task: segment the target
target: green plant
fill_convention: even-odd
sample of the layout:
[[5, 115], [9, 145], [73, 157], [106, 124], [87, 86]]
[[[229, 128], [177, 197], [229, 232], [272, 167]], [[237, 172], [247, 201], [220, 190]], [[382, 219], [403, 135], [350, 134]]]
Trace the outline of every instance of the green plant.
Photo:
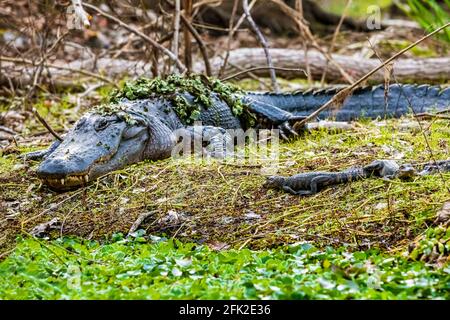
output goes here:
[[[444, 0], [445, 4], [440, 5], [434, 0], [407, 0], [407, 4], [403, 4], [398, 1], [394, 3], [410, 17], [417, 21], [426, 31], [431, 31], [449, 22], [450, 20], [450, 15], [448, 11], [450, 8], [450, 0]], [[450, 43], [450, 28], [444, 29], [444, 34], [440, 35], [440, 38]], [[447, 6], [447, 10], [443, 7]]]
[[[158, 77], [152, 79], [142, 78], [132, 81], [127, 81], [120, 90], [116, 90], [112, 91], [109, 101], [113, 104], [117, 103], [122, 99], [132, 100], [159, 97], [163, 97], [172, 102], [175, 108], [175, 111], [182, 121], [189, 125], [199, 118], [202, 106], [206, 108], [210, 107], [213, 103], [212, 95], [216, 94], [227, 103], [234, 115], [241, 118], [245, 124], [251, 125], [254, 117], [247, 109], [240, 97], [243, 93], [239, 88], [229, 83], [225, 83], [217, 79], [195, 74], [188, 76], [184, 76], [173, 74], [164, 78]], [[187, 96], [181, 95], [187, 93], [193, 97], [193, 101], [188, 101]]]
[[153, 237], [152, 241], [147, 241], [142, 232], [137, 232], [134, 239], [124, 239], [122, 234], [116, 234], [109, 243], [101, 244], [97, 242], [72, 238], [64, 238], [53, 241], [38, 240], [30, 238], [21, 240], [15, 251], [4, 261], [0, 263], [0, 299], [268, 299], [450, 299], [450, 267], [435, 268], [419, 261], [412, 261], [397, 255], [389, 256], [374, 250], [349, 252], [344, 248], [320, 250], [307, 243], [303, 243], [270, 250], [253, 251], [248, 249], [238, 250], [213, 251], [205, 246]]

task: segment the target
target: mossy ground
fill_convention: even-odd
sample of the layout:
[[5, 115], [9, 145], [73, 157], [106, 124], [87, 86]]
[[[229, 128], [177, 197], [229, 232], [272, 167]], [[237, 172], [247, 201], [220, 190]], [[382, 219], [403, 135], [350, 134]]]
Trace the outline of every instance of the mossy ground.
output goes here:
[[[0, 159], [0, 181], [2, 191], [0, 195], [0, 251], [5, 253], [12, 249], [17, 235], [27, 235], [34, 227], [55, 217], [59, 218], [61, 226], [51, 232], [52, 239], [64, 235], [103, 240], [118, 232], [126, 233], [139, 215], [150, 210], [156, 213], [142, 225], [148, 234], [163, 235], [188, 242], [202, 243], [215, 247], [263, 249], [300, 241], [310, 241], [320, 247], [327, 245], [339, 246], [345, 245], [354, 250], [377, 247], [391, 251], [402, 250], [417, 236], [424, 232], [432, 222], [436, 212], [450, 197], [448, 191], [450, 174], [421, 177], [409, 182], [371, 179], [333, 187], [311, 197], [298, 197], [262, 188], [265, 178], [258, 164], [229, 164], [214, 160], [168, 160], [140, 163], [110, 174], [84, 188], [64, 193], [56, 193], [41, 185], [34, 172], [38, 162], [26, 163], [18, 157], [20, 153], [45, 147], [51, 138], [27, 139], [5, 151]], [[399, 158], [401, 162], [421, 163], [430, 161], [430, 146], [434, 159], [448, 159], [450, 130], [448, 120], [421, 121], [424, 131], [417, 130], [416, 121], [411, 116], [401, 119], [382, 121], [359, 121], [353, 131], [334, 133], [323, 131], [308, 133], [296, 140], [281, 144], [278, 174], [286, 175], [315, 170], [333, 171], [366, 164], [376, 159]], [[57, 128], [68, 127], [79, 114], [70, 112], [70, 108], [64, 111], [48, 112], [47, 119]], [[41, 130], [33, 120], [28, 120], [31, 130]]]

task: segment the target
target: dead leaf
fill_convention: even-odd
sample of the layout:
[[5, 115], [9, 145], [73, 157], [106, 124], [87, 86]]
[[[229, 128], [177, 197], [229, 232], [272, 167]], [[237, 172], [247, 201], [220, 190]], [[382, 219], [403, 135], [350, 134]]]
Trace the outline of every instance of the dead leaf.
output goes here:
[[437, 212], [437, 216], [435, 222], [437, 224], [443, 224], [449, 221], [450, 219], [450, 202], [445, 202], [441, 210]]

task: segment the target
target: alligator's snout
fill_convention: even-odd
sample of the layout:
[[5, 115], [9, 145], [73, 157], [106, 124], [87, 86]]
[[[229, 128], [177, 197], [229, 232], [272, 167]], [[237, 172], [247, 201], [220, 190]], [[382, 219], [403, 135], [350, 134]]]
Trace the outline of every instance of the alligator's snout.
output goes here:
[[77, 187], [87, 183], [89, 180], [89, 173], [87, 163], [84, 163], [83, 159], [74, 155], [70, 162], [62, 158], [51, 158], [44, 161], [38, 168], [36, 173], [46, 184], [53, 188], [63, 190]]
[[[85, 185], [88, 182], [104, 173], [105, 162], [111, 162], [111, 159], [115, 157], [121, 144], [122, 135], [126, 127], [125, 122], [113, 116], [103, 116], [95, 114], [89, 114], [77, 122], [73, 128], [67, 133], [64, 139], [61, 143], [52, 153], [48, 155], [40, 165], [36, 172], [39, 178], [46, 184], [54, 189], [64, 191]], [[110, 169], [116, 169], [117, 166], [108, 164]]]

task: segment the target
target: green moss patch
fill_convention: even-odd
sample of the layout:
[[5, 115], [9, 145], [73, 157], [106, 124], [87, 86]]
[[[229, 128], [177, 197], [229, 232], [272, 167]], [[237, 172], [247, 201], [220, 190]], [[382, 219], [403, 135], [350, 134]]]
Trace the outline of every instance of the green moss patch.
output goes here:
[[[245, 123], [249, 123], [254, 117], [247, 109], [240, 98], [244, 93], [237, 87], [232, 84], [223, 82], [217, 79], [211, 78], [201, 75], [180, 76], [175, 73], [164, 78], [158, 77], [152, 79], [144, 78], [126, 82], [121, 89], [112, 91], [109, 100], [114, 104], [125, 98], [131, 100], [161, 97], [167, 99], [172, 102], [176, 113], [184, 123], [190, 124], [199, 118], [202, 105], [206, 108], [210, 107], [213, 103], [212, 94], [216, 94], [227, 103], [234, 115], [241, 118]], [[181, 94], [188, 93], [194, 97], [194, 103], [190, 103]]]

